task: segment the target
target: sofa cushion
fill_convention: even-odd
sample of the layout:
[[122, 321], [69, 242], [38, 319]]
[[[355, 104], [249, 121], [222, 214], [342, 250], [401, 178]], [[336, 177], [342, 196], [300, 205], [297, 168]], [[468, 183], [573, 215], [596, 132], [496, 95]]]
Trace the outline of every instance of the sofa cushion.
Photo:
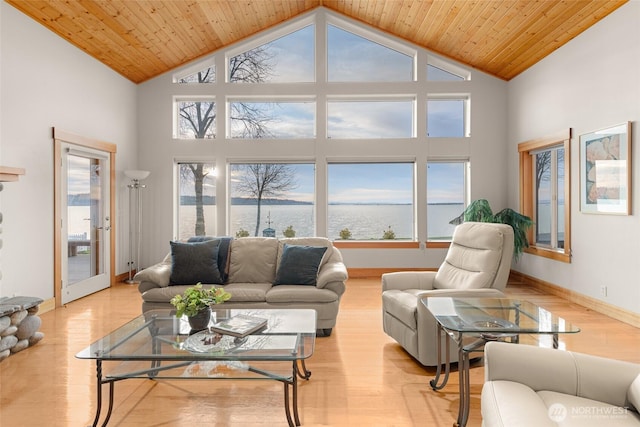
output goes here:
[[229, 271], [229, 283], [273, 283], [275, 277], [278, 246], [278, 240], [273, 238], [255, 237], [246, 237], [233, 240], [231, 248]]
[[274, 285], [316, 285], [319, 267], [327, 248], [320, 246], [313, 246], [284, 244], [282, 254], [274, 283]]
[[193, 285], [199, 282], [210, 284], [223, 284], [218, 267], [218, 240], [208, 240], [210, 241], [188, 243], [176, 242], [170, 242], [172, 259], [172, 266], [170, 280], [170, 285]]
[[232, 295], [229, 301], [234, 303], [241, 302], [262, 302], [266, 301], [266, 294], [273, 286], [269, 283], [230, 283], [224, 286], [224, 289]]
[[632, 383], [629, 388], [627, 392], [627, 399], [631, 404], [637, 412], [640, 412], [640, 373]]
[[225, 237], [201, 236], [192, 236], [186, 242], [200, 242], [212, 240], [216, 240], [219, 241], [218, 250], [218, 268], [222, 281], [226, 282], [228, 278], [229, 257], [231, 244], [233, 237], [223, 236]]
[[324, 237], [297, 237], [295, 238], [287, 238], [279, 239], [278, 261], [277, 266], [278, 268], [281, 261], [284, 250], [284, 245], [286, 244], [290, 245], [307, 246], [326, 247], [327, 249], [319, 265], [320, 268], [329, 261], [334, 254], [332, 241]]
[[276, 304], [299, 303], [330, 303], [339, 300], [339, 297], [336, 293], [326, 289], [320, 289], [304, 285], [293, 285], [289, 286], [274, 286], [266, 293], [266, 302]]

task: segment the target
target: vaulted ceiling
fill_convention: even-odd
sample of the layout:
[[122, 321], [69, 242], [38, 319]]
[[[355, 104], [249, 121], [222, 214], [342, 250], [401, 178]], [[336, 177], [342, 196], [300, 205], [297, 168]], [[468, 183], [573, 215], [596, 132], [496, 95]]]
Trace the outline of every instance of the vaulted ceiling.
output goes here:
[[135, 83], [140, 83], [317, 7], [322, 6], [502, 79], [510, 80], [624, 4], [627, 0], [325, 0], [47, 0], [5, 0], [5, 1]]

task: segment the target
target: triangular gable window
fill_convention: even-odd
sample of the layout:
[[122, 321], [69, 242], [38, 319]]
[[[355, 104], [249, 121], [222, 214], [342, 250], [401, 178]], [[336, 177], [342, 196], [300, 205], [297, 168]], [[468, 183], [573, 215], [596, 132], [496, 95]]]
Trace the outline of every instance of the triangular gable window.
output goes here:
[[198, 84], [215, 83], [216, 79], [216, 75], [215, 66], [212, 65], [207, 67], [196, 72], [189, 73], [189, 74], [181, 76], [176, 76], [174, 80], [176, 83], [183, 84]]
[[234, 55], [229, 60], [229, 81], [233, 83], [282, 83], [315, 82], [315, 25], [308, 25], [304, 27], [262, 44], [256, 47]]
[[441, 59], [432, 56], [428, 56], [427, 75], [427, 81], [461, 81], [470, 80], [470, 72], [463, 68]]
[[327, 25], [328, 77], [328, 82], [394, 82], [413, 81], [414, 77], [413, 57], [372, 40], [332, 25]]

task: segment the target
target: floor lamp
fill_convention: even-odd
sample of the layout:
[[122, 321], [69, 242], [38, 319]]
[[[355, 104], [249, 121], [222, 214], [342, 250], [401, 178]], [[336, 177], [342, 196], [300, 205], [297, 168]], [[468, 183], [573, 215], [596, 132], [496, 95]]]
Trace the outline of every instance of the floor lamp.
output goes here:
[[[147, 187], [139, 182], [148, 177], [151, 172], [140, 170], [125, 170], [125, 175], [133, 181], [127, 186], [129, 190], [129, 259], [128, 263], [129, 267], [128, 279], [124, 282], [129, 284], [138, 283], [131, 278], [134, 264], [137, 272], [139, 268], [140, 256], [141, 230], [142, 221], [141, 196], [141, 189]], [[135, 234], [136, 250], [135, 263], [133, 259], [133, 248], [134, 236]], [[134, 210], [133, 203], [134, 195], [136, 200]]]

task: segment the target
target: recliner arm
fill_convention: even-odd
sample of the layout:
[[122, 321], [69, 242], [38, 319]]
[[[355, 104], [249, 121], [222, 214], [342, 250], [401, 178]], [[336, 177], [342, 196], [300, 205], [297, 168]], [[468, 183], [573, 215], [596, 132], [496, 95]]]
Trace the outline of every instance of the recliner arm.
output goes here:
[[437, 271], [407, 271], [403, 272], [386, 273], [382, 275], [382, 291], [391, 290], [402, 290], [415, 289], [432, 290], [434, 281]]

